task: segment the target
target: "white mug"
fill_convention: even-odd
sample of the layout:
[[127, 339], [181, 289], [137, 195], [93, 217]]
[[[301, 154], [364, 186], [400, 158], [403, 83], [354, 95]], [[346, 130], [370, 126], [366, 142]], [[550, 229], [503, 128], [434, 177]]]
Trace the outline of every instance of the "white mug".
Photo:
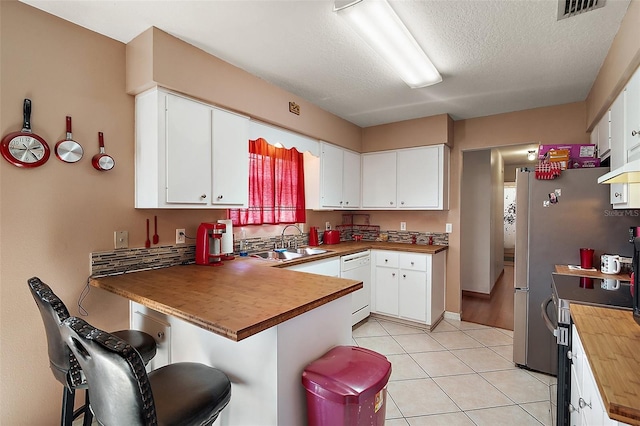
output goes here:
[[621, 267], [620, 259], [618, 255], [605, 255], [607, 254], [601, 256], [601, 272], [607, 274], [616, 274], [620, 273]]
[[601, 285], [601, 288], [607, 290], [618, 290], [620, 287], [620, 282], [619, 280], [611, 279], [603, 279], [603, 281]]

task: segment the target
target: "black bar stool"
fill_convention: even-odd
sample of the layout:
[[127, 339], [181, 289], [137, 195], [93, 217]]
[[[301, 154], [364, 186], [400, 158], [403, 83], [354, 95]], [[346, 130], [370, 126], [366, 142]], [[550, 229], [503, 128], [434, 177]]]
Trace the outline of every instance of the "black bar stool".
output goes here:
[[116, 336], [95, 328], [81, 319], [74, 317], [64, 320], [61, 328], [63, 338], [76, 357], [85, 375], [91, 391], [91, 409], [98, 422], [103, 425], [143, 425], [147, 426], [160, 425], [211, 425], [231, 399], [231, 384], [229, 378], [221, 370], [197, 363], [185, 362], [166, 365], [147, 374], [140, 356], [129, 344]]
[[[66, 306], [55, 294], [48, 285], [44, 283], [37, 277], [32, 277], [28, 282], [31, 293], [38, 307], [44, 323], [47, 338], [50, 367], [54, 376], [64, 387], [61, 418], [61, 426], [71, 426], [74, 419], [84, 413], [84, 426], [91, 425], [92, 415], [89, 409], [89, 389], [83, 373], [75, 357], [63, 340], [60, 331], [61, 323], [70, 316]], [[133, 330], [124, 330], [113, 333], [129, 343], [140, 353], [145, 365], [156, 355], [156, 343], [153, 337], [141, 331]], [[85, 389], [85, 404], [74, 411], [75, 393], [77, 389]]]

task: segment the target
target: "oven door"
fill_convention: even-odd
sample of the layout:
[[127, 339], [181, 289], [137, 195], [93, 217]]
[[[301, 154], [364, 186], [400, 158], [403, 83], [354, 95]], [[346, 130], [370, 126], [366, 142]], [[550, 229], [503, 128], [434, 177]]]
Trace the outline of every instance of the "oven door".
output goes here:
[[569, 411], [571, 388], [571, 360], [569, 356], [571, 345], [571, 322], [568, 310], [563, 309], [563, 304], [558, 302], [552, 295], [541, 304], [541, 314], [546, 326], [557, 339], [558, 362], [557, 391], [557, 426], [569, 426]]

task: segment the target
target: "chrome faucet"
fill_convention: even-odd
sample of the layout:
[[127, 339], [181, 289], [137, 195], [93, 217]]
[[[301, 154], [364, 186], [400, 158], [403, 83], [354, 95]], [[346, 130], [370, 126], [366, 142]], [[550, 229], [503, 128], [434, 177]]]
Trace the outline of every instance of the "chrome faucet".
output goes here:
[[[290, 224], [285, 226], [281, 234], [281, 246], [284, 250], [285, 246], [284, 233], [289, 227], [293, 227], [297, 229], [300, 235], [302, 236], [303, 234], [302, 230], [296, 225], [292, 224]], [[297, 250], [297, 240], [296, 243], [296, 247], [295, 247]]]

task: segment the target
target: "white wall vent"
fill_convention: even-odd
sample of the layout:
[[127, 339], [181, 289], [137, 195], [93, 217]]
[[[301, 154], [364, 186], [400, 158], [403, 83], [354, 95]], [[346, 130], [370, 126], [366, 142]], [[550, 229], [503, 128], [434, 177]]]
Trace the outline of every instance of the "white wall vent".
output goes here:
[[605, 6], [605, 0], [558, 0], [558, 20], [567, 18], [586, 12]]

